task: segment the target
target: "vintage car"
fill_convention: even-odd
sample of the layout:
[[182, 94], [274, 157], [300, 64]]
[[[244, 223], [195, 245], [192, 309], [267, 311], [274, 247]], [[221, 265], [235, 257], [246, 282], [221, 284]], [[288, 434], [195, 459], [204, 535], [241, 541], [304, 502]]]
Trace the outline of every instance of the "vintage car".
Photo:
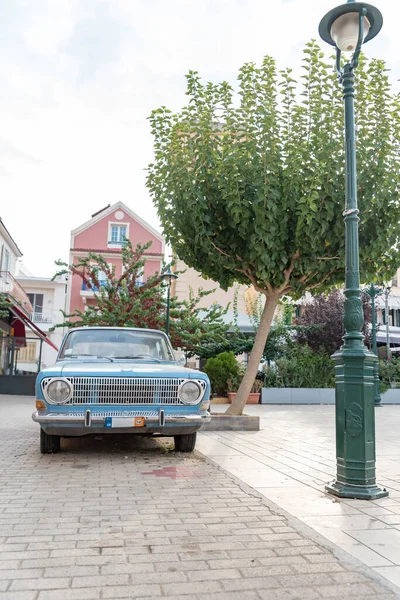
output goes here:
[[210, 384], [207, 375], [197, 370], [186, 368], [175, 357], [168, 338], [164, 333], [156, 330], [112, 327], [78, 327], [69, 331], [63, 341], [55, 364], [40, 371], [36, 384], [36, 409], [31, 418], [40, 425], [40, 449], [42, 453], [54, 453], [60, 451], [60, 438], [109, 433], [151, 434], [174, 437], [176, 451], [191, 452], [195, 446], [197, 429], [210, 420], [209, 408]]

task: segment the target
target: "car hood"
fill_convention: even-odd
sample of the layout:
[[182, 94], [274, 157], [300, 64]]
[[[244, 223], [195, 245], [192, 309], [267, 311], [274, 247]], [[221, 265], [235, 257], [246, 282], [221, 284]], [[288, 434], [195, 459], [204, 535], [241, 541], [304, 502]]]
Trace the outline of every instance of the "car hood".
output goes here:
[[207, 379], [207, 375], [197, 370], [170, 363], [150, 363], [126, 361], [117, 362], [99, 361], [68, 360], [58, 362], [53, 366], [42, 369], [40, 373], [40, 377], [62, 376], [64, 377], [73, 376], [102, 376], [149, 377], [163, 377]]

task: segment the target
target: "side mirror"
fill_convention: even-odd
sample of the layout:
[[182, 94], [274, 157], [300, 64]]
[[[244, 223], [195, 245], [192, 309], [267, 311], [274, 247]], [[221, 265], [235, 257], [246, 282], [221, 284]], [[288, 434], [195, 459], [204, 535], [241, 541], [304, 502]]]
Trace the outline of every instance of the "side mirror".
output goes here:
[[180, 366], [184, 366], [186, 365], [186, 361], [185, 357], [181, 356], [183, 357], [181, 357], [177, 360], [177, 364]]

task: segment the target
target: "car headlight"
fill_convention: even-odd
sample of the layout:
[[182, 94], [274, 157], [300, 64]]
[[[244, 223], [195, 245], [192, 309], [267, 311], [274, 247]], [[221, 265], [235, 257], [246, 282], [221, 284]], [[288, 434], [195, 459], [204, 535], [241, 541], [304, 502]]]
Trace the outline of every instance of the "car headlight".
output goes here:
[[46, 399], [50, 402], [54, 404], [64, 404], [68, 402], [72, 396], [72, 386], [68, 380], [59, 378], [61, 379], [53, 379], [46, 387], [44, 391]]
[[187, 381], [181, 385], [179, 392], [179, 397], [182, 402], [186, 404], [195, 404], [199, 401], [202, 394], [202, 390], [199, 384], [193, 381]]

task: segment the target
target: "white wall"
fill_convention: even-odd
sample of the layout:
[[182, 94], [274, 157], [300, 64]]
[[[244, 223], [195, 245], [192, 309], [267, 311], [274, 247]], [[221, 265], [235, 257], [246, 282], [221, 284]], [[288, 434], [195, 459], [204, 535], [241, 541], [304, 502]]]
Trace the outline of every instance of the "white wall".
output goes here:
[[[53, 332], [49, 332], [50, 327], [63, 322], [63, 317], [61, 310], [65, 310], [66, 286], [66, 281], [62, 279], [52, 281], [48, 278], [43, 278], [19, 276], [17, 280], [27, 293], [38, 294], [43, 294], [43, 305], [42, 316], [38, 315], [32, 314], [32, 320], [49, 338], [56, 347], [60, 347], [64, 334], [64, 328], [58, 328]], [[57, 352], [50, 345], [44, 342], [42, 348], [42, 366], [49, 366], [55, 363]], [[36, 345], [37, 345], [36, 357], [38, 358], [40, 345], [38, 336], [26, 328], [26, 333], [27, 337], [37, 339]]]
[[[15, 277], [17, 260], [20, 257], [14, 251], [11, 246], [6, 239], [2, 234], [1, 229], [0, 230], [0, 258], [2, 261], [0, 267], [0, 271], [8, 271]], [[10, 254], [10, 263], [8, 269], [6, 266], [6, 249]]]

